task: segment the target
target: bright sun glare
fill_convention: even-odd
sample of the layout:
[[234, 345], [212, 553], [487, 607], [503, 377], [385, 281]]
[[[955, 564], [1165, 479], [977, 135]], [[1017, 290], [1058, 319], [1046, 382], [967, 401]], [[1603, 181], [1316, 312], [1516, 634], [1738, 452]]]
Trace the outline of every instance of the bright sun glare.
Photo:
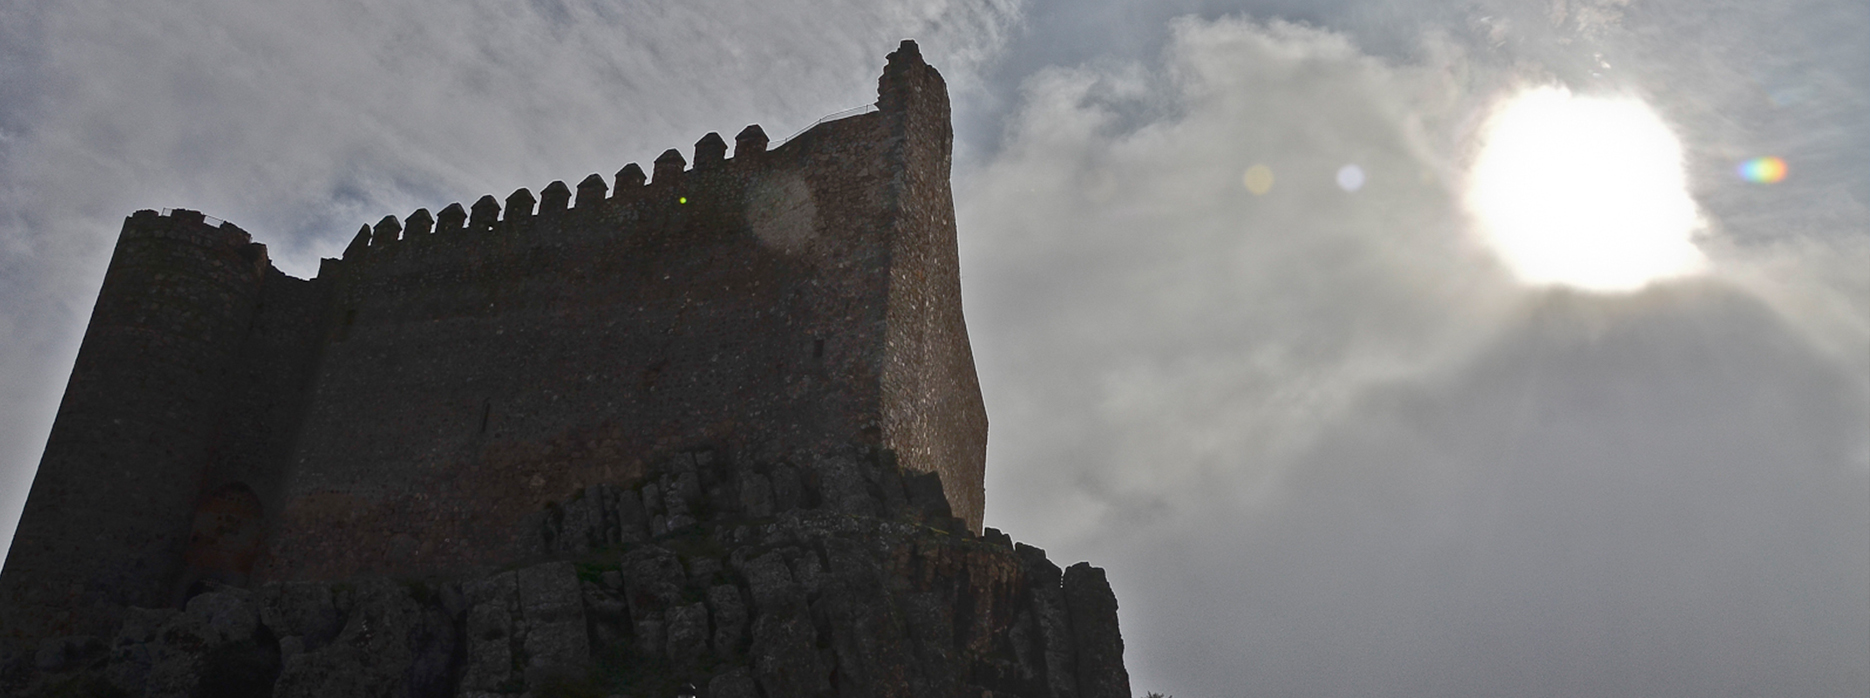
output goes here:
[[1545, 87], [1524, 91], [1500, 105], [1483, 128], [1480, 153], [1469, 176], [1467, 202], [1492, 246], [1523, 282], [1535, 285], [1563, 285], [1602, 292], [1635, 290], [1654, 280], [1693, 273], [1703, 267], [1706, 259], [1690, 239], [1702, 223], [1695, 204], [1687, 192], [1680, 145], [1671, 131], [1647, 106], [1638, 100], [1578, 97], [1563, 88]]

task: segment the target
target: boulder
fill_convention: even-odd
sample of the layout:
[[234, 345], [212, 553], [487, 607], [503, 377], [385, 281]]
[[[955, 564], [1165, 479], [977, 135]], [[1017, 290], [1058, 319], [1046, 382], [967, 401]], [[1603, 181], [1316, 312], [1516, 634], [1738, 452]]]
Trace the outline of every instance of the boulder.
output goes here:
[[747, 608], [739, 587], [731, 584], [724, 584], [710, 588], [707, 595], [707, 604], [712, 615], [713, 634], [712, 643], [713, 652], [719, 657], [730, 658], [740, 654], [741, 642], [746, 632]]
[[578, 670], [589, 665], [591, 656], [581, 587], [575, 567], [571, 562], [559, 561], [522, 568], [515, 573], [521, 620], [525, 629], [523, 646], [530, 669], [551, 671]]
[[668, 611], [666, 628], [667, 656], [677, 668], [691, 668], [698, 663], [709, 647], [709, 621], [707, 608], [702, 602], [673, 607]]
[[639, 621], [648, 615], [681, 603], [682, 588], [686, 581], [686, 574], [677, 555], [666, 549], [652, 544], [630, 550], [622, 559], [620, 571], [624, 581], [625, 595], [633, 617]]

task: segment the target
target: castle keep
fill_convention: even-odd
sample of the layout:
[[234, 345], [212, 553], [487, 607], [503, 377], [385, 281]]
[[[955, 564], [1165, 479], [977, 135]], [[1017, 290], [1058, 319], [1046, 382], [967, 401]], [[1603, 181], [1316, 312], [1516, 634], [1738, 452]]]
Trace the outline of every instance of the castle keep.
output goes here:
[[[368, 695], [497, 695], [535, 689], [565, 668], [630, 665], [632, 691], [649, 691], [641, 676], [714, 683], [719, 696], [913, 695], [1008, 694], [1127, 698], [1114, 605], [1101, 571], [1083, 564], [1063, 573], [1039, 552], [981, 527], [987, 423], [962, 314], [950, 173], [950, 110], [943, 78], [905, 41], [884, 67], [874, 111], [818, 124], [777, 148], [756, 125], [727, 142], [712, 132], [695, 144], [692, 165], [676, 150], [604, 177], [382, 219], [306, 281], [282, 274], [244, 230], [188, 210], [138, 211], [126, 220], [0, 580], [0, 642], [33, 652], [39, 674], [74, 671], [133, 695], [365, 695], [332, 677], [376, 677]], [[8, 668], [0, 656], [0, 687], [45, 684]], [[254, 619], [237, 631], [214, 630], [231, 613]], [[380, 580], [439, 583], [439, 593]]]

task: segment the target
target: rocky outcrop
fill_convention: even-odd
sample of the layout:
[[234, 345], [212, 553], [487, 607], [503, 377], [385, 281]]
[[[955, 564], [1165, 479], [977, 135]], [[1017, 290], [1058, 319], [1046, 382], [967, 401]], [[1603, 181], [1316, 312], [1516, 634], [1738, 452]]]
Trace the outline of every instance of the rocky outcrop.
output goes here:
[[991, 529], [975, 538], [950, 513], [938, 479], [899, 471], [888, 452], [852, 450], [799, 466], [782, 463], [731, 466], [704, 452], [675, 457], [634, 487], [599, 486], [544, 511], [531, 523], [538, 559], [469, 579], [274, 583], [252, 591], [220, 586], [190, 599], [184, 609], [136, 609], [114, 638], [60, 638], [31, 656], [4, 657], [0, 677], [18, 695], [215, 696], [706, 696], [710, 698], [1026, 696], [1032, 698], [1128, 698], [1115, 599], [1102, 571], [1082, 562], [1062, 571], [1041, 552]]

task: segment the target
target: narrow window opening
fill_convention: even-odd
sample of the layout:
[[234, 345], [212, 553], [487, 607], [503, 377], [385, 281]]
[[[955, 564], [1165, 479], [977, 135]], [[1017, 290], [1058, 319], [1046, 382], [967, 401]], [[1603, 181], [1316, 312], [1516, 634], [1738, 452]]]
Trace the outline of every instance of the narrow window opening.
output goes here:
[[823, 339], [815, 339], [813, 343], [813, 348], [812, 355], [814, 359], [819, 359], [823, 357], [825, 343]]
[[479, 433], [485, 434], [488, 428], [489, 424], [491, 408], [491, 401], [486, 399], [483, 403], [483, 409], [479, 426]]

